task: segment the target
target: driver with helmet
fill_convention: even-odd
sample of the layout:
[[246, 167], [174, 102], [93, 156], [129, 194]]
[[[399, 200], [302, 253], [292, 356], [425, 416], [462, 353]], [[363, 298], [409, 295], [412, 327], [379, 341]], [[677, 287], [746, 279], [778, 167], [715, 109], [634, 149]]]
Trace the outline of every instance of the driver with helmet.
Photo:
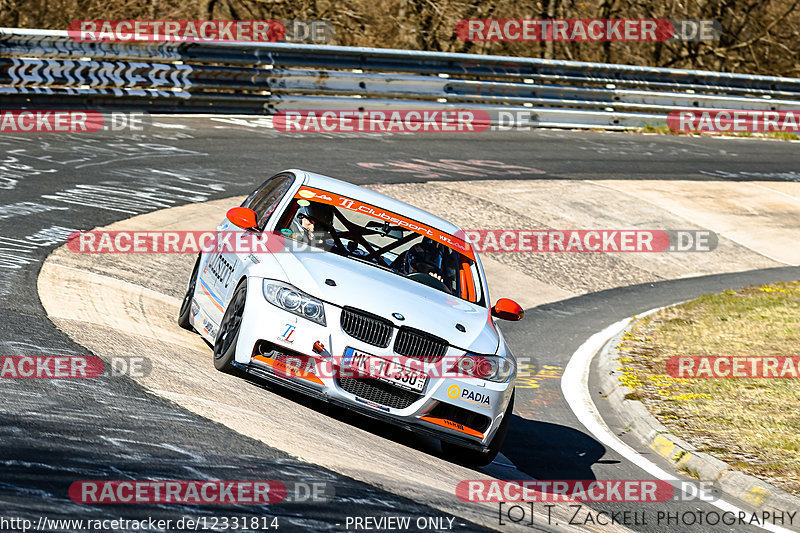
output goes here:
[[304, 201], [305, 205], [300, 204], [291, 224], [292, 235], [298, 240], [316, 246], [324, 245], [327, 238], [331, 235], [330, 230], [333, 225], [333, 210], [331, 206], [321, 203]]
[[440, 290], [444, 289], [447, 293], [451, 292], [445, 283], [443, 275], [444, 269], [444, 255], [438, 245], [428, 238], [424, 238], [421, 242], [413, 246], [404, 253], [399, 268], [402, 273], [413, 278], [418, 281]]

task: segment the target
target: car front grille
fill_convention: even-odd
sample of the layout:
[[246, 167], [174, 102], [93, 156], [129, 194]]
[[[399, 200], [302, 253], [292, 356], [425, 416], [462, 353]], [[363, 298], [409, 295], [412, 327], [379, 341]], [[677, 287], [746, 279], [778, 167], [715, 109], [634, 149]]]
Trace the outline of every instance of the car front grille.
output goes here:
[[342, 309], [341, 318], [341, 327], [347, 334], [359, 340], [369, 344], [383, 348], [387, 347], [391, 339], [393, 327], [391, 322], [380, 317], [355, 309], [346, 307]]
[[342, 389], [363, 399], [385, 406], [397, 409], [403, 409], [408, 407], [422, 396], [414, 392], [399, 388], [387, 383], [371, 378], [337, 378], [337, 383]]
[[394, 350], [397, 354], [417, 359], [429, 363], [436, 363], [444, 356], [447, 349], [448, 344], [445, 340], [415, 329], [406, 327], [402, 327], [399, 332], [395, 341]]

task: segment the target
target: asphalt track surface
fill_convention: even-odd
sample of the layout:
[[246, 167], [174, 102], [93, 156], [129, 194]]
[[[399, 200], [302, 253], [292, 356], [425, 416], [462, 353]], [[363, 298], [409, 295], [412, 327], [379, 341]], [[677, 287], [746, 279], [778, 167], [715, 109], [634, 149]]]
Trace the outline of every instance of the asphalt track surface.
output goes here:
[[[51, 325], [39, 303], [36, 282], [41, 261], [73, 230], [89, 229], [162, 208], [244, 194], [275, 172], [291, 166], [317, 171], [359, 184], [478, 179], [588, 179], [800, 180], [797, 144], [765, 141], [554, 131], [408, 135], [288, 135], [266, 128], [207, 118], [164, 118], [143, 134], [100, 135], [28, 134], [0, 136], [0, 350], [3, 355], [71, 354], [88, 353]], [[282, 517], [282, 530], [342, 530], [344, 516], [388, 515], [443, 516], [422, 499], [413, 501], [294, 458], [155, 397], [131, 380], [116, 379], [73, 381], [2, 380], [0, 505], [4, 516], [33, 518], [170, 517], [251, 513]], [[619, 288], [529, 309], [525, 322], [502, 327], [516, 355], [532, 355], [539, 364], [565, 365], [573, 351], [592, 334], [619, 319], [701, 294], [745, 285], [800, 277], [800, 268], [783, 268]], [[81, 479], [149, 479], [269, 479], [330, 482], [337, 496], [329, 503], [296, 503], [260, 509], [192, 506], [90, 506], [72, 503], [66, 495], [70, 482]], [[503, 453], [524, 473], [540, 479], [643, 479], [649, 476], [597, 442], [571, 414], [554, 380], [551, 398], [534, 421], [515, 416]], [[443, 161], [500, 161], [504, 168], [483, 164], [485, 171], [470, 175], [429, 164]], [[627, 524], [636, 532], [674, 530], [649, 520], [647, 524]], [[656, 513], [636, 503], [592, 508]], [[668, 511], [711, 509], [708, 505], [671, 503]], [[457, 517], [456, 531], [482, 529]], [[129, 198], [137, 201], [93, 202], [88, 198]], [[521, 389], [516, 404], [537, 401]], [[704, 527], [704, 531], [746, 530], [739, 527]], [[534, 529], [557, 529], [557, 524], [537, 524]], [[602, 397], [593, 398], [605, 413]], [[613, 418], [606, 421], [622, 435]]]

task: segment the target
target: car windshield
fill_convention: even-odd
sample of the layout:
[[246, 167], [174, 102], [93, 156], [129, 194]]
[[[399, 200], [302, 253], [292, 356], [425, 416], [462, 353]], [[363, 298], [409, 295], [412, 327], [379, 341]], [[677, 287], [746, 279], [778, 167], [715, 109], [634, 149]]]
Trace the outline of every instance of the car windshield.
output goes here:
[[282, 215], [276, 227], [285, 237], [383, 269], [456, 297], [482, 305], [484, 300], [477, 268], [469, 244], [458, 238], [381, 208], [325, 191], [304, 187], [297, 194]]

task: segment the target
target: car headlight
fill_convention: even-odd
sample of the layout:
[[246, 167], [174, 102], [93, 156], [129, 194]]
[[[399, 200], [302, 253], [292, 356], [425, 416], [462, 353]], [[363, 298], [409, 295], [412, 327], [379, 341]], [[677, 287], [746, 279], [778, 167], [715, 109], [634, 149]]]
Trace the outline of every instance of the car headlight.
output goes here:
[[297, 315], [326, 327], [324, 308], [322, 302], [308, 295], [291, 285], [277, 281], [264, 279], [263, 284], [263, 289], [264, 295], [268, 302], [280, 308]]
[[515, 374], [516, 368], [515, 361], [511, 357], [495, 355], [482, 355], [467, 353], [456, 362], [455, 370], [459, 376], [478, 378], [496, 382], [507, 382], [509, 378]]

